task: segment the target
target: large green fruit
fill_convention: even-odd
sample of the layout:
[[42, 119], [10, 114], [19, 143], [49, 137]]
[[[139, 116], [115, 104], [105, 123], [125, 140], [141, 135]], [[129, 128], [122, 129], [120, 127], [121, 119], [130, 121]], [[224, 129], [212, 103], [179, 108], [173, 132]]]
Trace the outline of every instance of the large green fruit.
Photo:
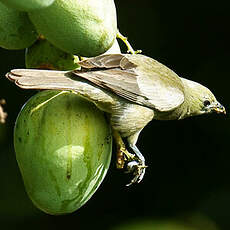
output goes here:
[[110, 230], [217, 230], [219, 229], [213, 221], [209, 218], [201, 214], [197, 213], [194, 214], [186, 215], [180, 218], [168, 219], [152, 219], [154, 218], [146, 219], [139, 219], [129, 221], [125, 223], [115, 226]]
[[33, 45], [26, 49], [26, 54], [25, 58], [26, 68], [38, 68], [42, 69], [61, 70], [72, 70], [80, 67], [80, 65], [78, 65], [79, 60], [78, 57], [71, 54], [67, 53], [52, 45], [51, 43], [44, 39], [38, 39]]
[[27, 193], [35, 205], [45, 212], [53, 215], [68, 213], [75, 211], [88, 201], [100, 185], [109, 167], [111, 156], [111, 132], [110, 127], [107, 123], [103, 113], [99, 110], [91, 103], [71, 92], [50, 90], [38, 93], [29, 100], [22, 109], [16, 121], [14, 136], [14, 142], [17, 160], [24, 182]]
[[49, 7], [29, 13], [30, 18], [40, 33], [44, 35], [46, 39], [59, 48], [67, 52], [85, 57], [96, 56], [103, 53], [109, 49], [112, 45], [116, 36], [117, 28], [116, 10], [113, 0], [57, 0]]
[[0, 1], [0, 47], [7, 49], [23, 49], [30, 46], [37, 39], [38, 35], [35, 28], [29, 19], [27, 13], [18, 11], [15, 10], [7, 7], [2, 3]]
[[46, 7], [47, 7], [53, 3], [55, 1], [53, 0], [0, 0], [2, 2], [8, 6], [14, 9], [22, 11], [29, 11], [39, 9]]

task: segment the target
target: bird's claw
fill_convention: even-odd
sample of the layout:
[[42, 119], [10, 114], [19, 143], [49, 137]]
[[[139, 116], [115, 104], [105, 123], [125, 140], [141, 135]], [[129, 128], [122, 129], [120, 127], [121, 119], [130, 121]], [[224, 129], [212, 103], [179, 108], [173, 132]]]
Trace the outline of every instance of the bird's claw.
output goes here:
[[130, 161], [127, 165], [127, 173], [133, 172], [134, 177], [129, 184], [125, 185], [128, 186], [129, 186], [135, 183], [140, 183], [144, 176], [145, 172], [145, 169], [148, 167], [143, 163], [145, 162], [143, 162], [139, 160], [140, 161]]
[[117, 160], [117, 167], [120, 168], [124, 168], [126, 162], [126, 171], [127, 173], [131, 173], [135, 176], [134, 177], [129, 184], [125, 185], [128, 186], [129, 186], [135, 183], [140, 183], [144, 176], [146, 167], [147, 167], [145, 164], [144, 158], [140, 158], [136, 155], [132, 154], [126, 150], [126, 148], [121, 147], [119, 150], [119, 152]]
[[145, 162], [144, 156], [142, 155], [138, 149], [135, 144], [130, 145], [131, 149], [133, 150], [135, 154], [130, 153], [126, 148], [126, 147], [119, 133], [115, 130], [113, 130], [113, 136], [116, 142], [117, 146], [117, 160], [116, 164], [117, 168], [122, 169], [126, 166], [127, 170], [126, 172], [128, 173], [132, 173], [134, 177], [131, 181], [127, 186], [129, 186], [132, 184], [141, 182], [144, 176], [146, 167]]
[[130, 153], [125, 149], [121, 148], [120, 150], [122, 154], [117, 155], [119, 156], [117, 160], [117, 168], [124, 168], [125, 164], [126, 161], [126, 173], [131, 173], [135, 176], [134, 177], [129, 184], [125, 185], [128, 186], [129, 186], [135, 183], [140, 183], [143, 178], [145, 173], [145, 169], [148, 167], [144, 164], [146, 163], [140, 159], [135, 155]]
[[117, 168], [122, 169], [124, 168], [125, 164], [126, 161], [130, 162], [130, 163], [134, 161], [135, 157], [135, 155], [130, 153], [125, 149], [127, 148], [122, 147], [121, 146], [117, 152], [117, 165], [116, 163]]

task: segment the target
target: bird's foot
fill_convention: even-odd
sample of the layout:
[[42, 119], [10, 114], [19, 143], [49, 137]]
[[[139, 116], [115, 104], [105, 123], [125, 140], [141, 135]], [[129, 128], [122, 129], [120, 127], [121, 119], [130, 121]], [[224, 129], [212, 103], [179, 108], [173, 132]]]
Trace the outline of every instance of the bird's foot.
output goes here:
[[127, 49], [127, 53], [136, 54], [140, 53], [143, 51], [141, 50], [137, 50], [135, 51], [132, 47], [128, 41], [127, 37], [123, 36], [118, 30], [117, 33], [117, 38], [121, 39], [125, 44], [126, 45], [128, 50]]
[[135, 155], [128, 152], [128, 151], [123, 144], [119, 143], [117, 151], [117, 162], [116, 164], [117, 168], [122, 169], [125, 167], [125, 162], [130, 162], [134, 161], [135, 157]]
[[140, 183], [144, 176], [145, 172], [145, 170], [147, 167], [143, 158], [139, 158], [139, 156], [134, 154], [132, 154], [123, 146], [118, 149], [117, 158], [117, 168], [125, 168], [125, 164], [126, 166], [126, 173], [132, 173], [134, 177], [131, 181], [131, 182], [126, 185], [127, 186], [129, 186], [136, 183]]
[[131, 181], [131, 182], [126, 185], [127, 186], [129, 186], [136, 183], [140, 183], [144, 176], [145, 172], [145, 169], [148, 167], [144, 164], [146, 163], [136, 155], [129, 153], [126, 148], [121, 148], [117, 151], [119, 152], [117, 155], [117, 168], [125, 168], [125, 164], [126, 166], [126, 173], [132, 173], [134, 177]]
[[145, 164], [145, 160], [143, 156], [140, 152], [135, 145], [130, 145], [135, 154], [130, 153], [126, 148], [126, 147], [118, 131], [114, 130], [113, 131], [113, 136], [117, 146], [117, 160], [116, 165], [118, 169], [122, 169], [126, 167], [127, 171], [125, 172], [130, 173], [132, 173], [134, 177], [131, 181], [127, 186], [130, 186], [131, 184], [138, 183], [143, 179], [145, 172], [146, 167], [147, 167]]
[[127, 164], [127, 172], [129, 173], [133, 172], [134, 177], [129, 184], [125, 185], [128, 186], [129, 186], [135, 183], [140, 183], [144, 176], [145, 172], [145, 170], [147, 167], [144, 162], [138, 161], [140, 162], [136, 161], [132, 161]]

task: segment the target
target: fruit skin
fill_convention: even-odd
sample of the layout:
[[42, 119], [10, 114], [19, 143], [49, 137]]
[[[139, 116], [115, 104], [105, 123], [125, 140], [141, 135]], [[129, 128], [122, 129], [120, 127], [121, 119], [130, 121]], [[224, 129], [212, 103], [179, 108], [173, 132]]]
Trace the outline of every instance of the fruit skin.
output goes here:
[[0, 1], [0, 47], [7, 49], [23, 49], [30, 46], [37, 39], [38, 35], [35, 28], [28, 17], [27, 13], [18, 11], [15, 10], [7, 7], [2, 3]]
[[46, 7], [48, 7], [50, 5], [55, 1], [53, 0], [0, 0], [2, 2], [9, 7], [10, 7], [17, 10], [24, 11], [28, 11], [40, 9]]
[[78, 209], [90, 199], [101, 183], [109, 167], [111, 156], [112, 141], [110, 128], [105, 119], [104, 114], [91, 103], [80, 97], [70, 92], [49, 90], [40, 92], [31, 98], [24, 106], [19, 114], [15, 125], [14, 136], [14, 143], [17, 161], [22, 175], [27, 193], [35, 205], [45, 212], [53, 215], [70, 213]]
[[59, 48], [69, 53], [85, 57], [96, 56], [105, 52], [111, 47], [116, 37], [117, 29], [116, 9], [113, 0], [61, 0], [57, 0], [49, 7], [29, 13], [29, 16], [39, 32], [44, 35], [46, 39]]
[[25, 60], [26, 68], [48, 69], [55, 70], [73, 70], [81, 67], [76, 63], [80, 60], [79, 59], [78, 57], [71, 54], [65, 52], [52, 45], [51, 43], [44, 39], [38, 39], [33, 45], [26, 49], [26, 53]]

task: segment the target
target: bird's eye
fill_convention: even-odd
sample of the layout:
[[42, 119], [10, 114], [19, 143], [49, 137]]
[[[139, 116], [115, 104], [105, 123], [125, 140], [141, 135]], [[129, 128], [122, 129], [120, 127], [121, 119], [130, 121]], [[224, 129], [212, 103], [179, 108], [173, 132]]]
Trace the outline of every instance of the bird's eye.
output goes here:
[[203, 103], [205, 107], [209, 106], [211, 104], [209, 100], [205, 100]]

